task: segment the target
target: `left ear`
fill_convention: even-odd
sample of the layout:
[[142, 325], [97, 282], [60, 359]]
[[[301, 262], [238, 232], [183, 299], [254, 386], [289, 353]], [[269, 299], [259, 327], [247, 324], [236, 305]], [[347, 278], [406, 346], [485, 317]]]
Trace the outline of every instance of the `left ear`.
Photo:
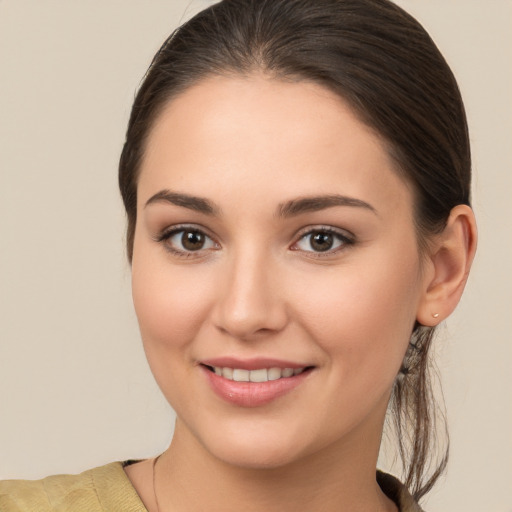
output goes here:
[[476, 249], [477, 237], [477, 231], [475, 219], [472, 209], [466, 205], [458, 205], [452, 209], [445, 228], [441, 234], [436, 236], [429, 252], [425, 277], [425, 284], [424, 291], [417, 310], [417, 321], [423, 326], [435, 326], [451, 314], [459, 302], [467, 280]]

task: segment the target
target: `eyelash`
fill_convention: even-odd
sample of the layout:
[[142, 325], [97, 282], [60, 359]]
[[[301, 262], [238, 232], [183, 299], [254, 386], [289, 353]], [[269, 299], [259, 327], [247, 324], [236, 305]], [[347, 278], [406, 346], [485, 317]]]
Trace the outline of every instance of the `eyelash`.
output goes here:
[[[328, 226], [316, 226], [306, 228], [299, 233], [297, 241], [290, 247], [290, 250], [308, 253], [308, 257], [320, 258], [331, 256], [355, 244], [354, 236]], [[191, 225], [178, 225], [165, 230], [155, 238], [155, 241], [163, 244], [166, 250], [176, 256], [182, 258], [198, 257], [203, 251], [212, 249], [211, 247], [205, 249], [201, 248], [196, 251], [177, 249], [171, 246], [168, 242], [172, 237], [181, 233], [183, 234], [187, 232], [196, 233], [204, 237], [216, 246], [213, 249], [219, 248], [219, 244], [200, 227]], [[317, 234], [332, 235], [339, 243], [338, 247], [324, 251], [302, 250], [295, 247], [303, 240]]]
[[185, 258], [198, 257], [201, 252], [209, 249], [200, 249], [196, 251], [188, 251], [174, 248], [167, 242], [176, 235], [182, 233], [196, 233], [211, 241], [214, 245], [218, 246], [219, 244], [212, 239], [201, 227], [192, 225], [177, 225], [165, 230], [155, 238], [155, 241], [163, 244], [165, 249], [176, 257]]
[[291, 249], [297, 251], [302, 250], [293, 248], [298, 245], [301, 241], [316, 234], [332, 235], [339, 242], [339, 246], [334, 249], [329, 249], [325, 251], [301, 251], [305, 253], [309, 253], [308, 257], [320, 258], [332, 256], [348, 248], [356, 243], [355, 237], [351, 234], [334, 228], [330, 226], [316, 226], [312, 227], [305, 228], [299, 235], [299, 239], [292, 245]]

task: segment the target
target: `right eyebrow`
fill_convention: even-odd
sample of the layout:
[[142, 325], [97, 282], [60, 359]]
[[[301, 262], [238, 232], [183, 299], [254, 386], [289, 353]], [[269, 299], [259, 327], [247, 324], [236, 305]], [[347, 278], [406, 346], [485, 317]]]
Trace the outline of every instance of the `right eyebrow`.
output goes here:
[[325, 195], [298, 198], [279, 205], [277, 213], [279, 217], [290, 217], [304, 213], [318, 211], [337, 206], [344, 206], [362, 208], [378, 215], [377, 211], [373, 206], [366, 202], [356, 198], [335, 194]]
[[144, 208], [151, 204], [162, 202], [167, 203], [186, 208], [208, 215], [220, 215], [220, 209], [207, 199], [187, 194], [175, 192], [165, 189], [164, 189], [151, 196], [145, 204]]

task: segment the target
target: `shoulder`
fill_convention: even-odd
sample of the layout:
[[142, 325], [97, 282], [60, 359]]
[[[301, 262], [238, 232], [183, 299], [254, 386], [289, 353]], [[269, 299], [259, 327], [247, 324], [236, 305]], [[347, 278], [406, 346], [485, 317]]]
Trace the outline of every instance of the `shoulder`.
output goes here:
[[5, 512], [98, 512], [106, 510], [110, 512], [147, 512], [136, 492], [124, 472], [123, 463], [115, 462], [74, 475], [55, 475], [39, 480], [12, 480], [0, 481], [0, 511]]
[[382, 490], [391, 500], [395, 502], [400, 512], [424, 512], [423, 510], [415, 500], [408, 490], [398, 479], [391, 475], [377, 470], [377, 482]]

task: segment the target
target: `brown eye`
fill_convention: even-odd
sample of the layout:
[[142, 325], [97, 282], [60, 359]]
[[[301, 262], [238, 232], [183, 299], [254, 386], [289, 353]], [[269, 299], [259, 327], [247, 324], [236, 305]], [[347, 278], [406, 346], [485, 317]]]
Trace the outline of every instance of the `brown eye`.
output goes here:
[[180, 255], [218, 248], [218, 245], [207, 235], [203, 232], [197, 229], [188, 228], [174, 229], [160, 237], [159, 241], [163, 243], [166, 248], [171, 252]]
[[310, 236], [310, 245], [312, 249], [319, 252], [323, 252], [331, 249], [334, 243], [334, 236], [330, 233], [320, 232]]
[[302, 236], [295, 245], [294, 248], [304, 252], [315, 253], [319, 253], [336, 252], [336, 250], [355, 243], [352, 239], [340, 232], [327, 228], [325, 229], [318, 229], [312, 230]]
[[181, 238], [181, 243], [184, 249], [190, 251], [195, 251], [199, 250], [203, 248], [205, 244], [205, 236], [203, 233], [196, 231], [183, 231]]

